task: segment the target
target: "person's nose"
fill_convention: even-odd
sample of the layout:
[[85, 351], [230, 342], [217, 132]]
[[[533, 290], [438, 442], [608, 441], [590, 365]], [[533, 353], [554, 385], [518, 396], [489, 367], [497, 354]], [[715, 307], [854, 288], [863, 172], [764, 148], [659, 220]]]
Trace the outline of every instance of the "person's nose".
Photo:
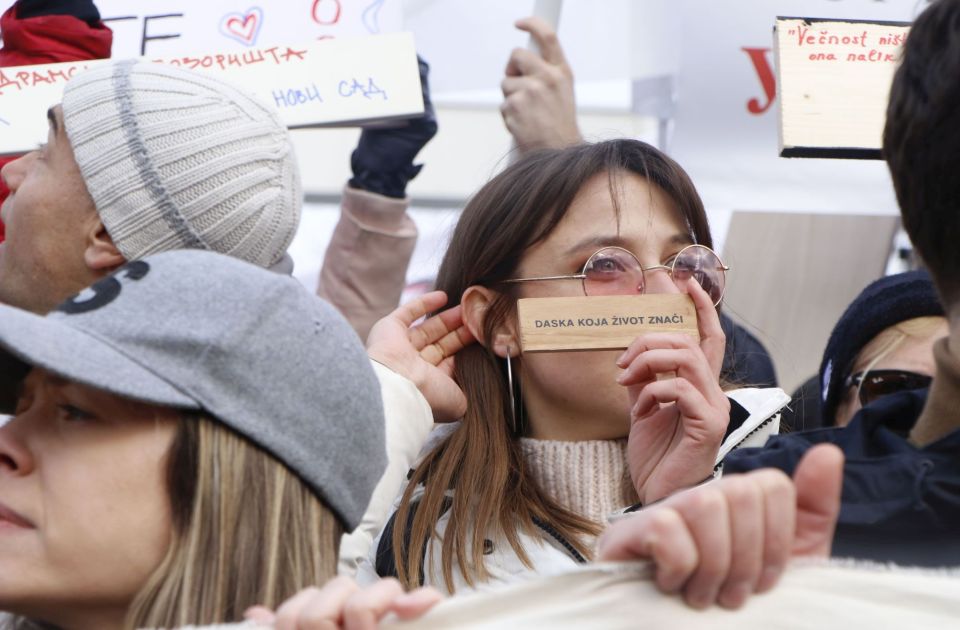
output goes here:
[[672, 278], [670, 267], [662, 265], [656, 265], [644, 270], [644, 277], [646, 284], [646, 293], [654, 294], [675, 293], [680, 293], [681, 291], [674, 282]]
[[15, 192], [22, 183], [37, 156], [37, 152], [33, 151], [23, 156], [4, 165], [0, 173], [0, 178], [2, 178], [4, 184], [11, 192]]
[[31, 473], [34, 467], [34, 459], [25, 438], [25, 423], [29, 421], [26, 413], [16, 416], [0, 426], [0, 476], [10, 475], [15, 476], [25, 476]]

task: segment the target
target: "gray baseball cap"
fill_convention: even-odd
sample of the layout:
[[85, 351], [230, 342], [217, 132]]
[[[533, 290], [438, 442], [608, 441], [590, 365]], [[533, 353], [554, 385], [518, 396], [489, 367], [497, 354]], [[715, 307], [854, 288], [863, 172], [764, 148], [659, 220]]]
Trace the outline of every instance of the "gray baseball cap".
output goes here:
[[71, 298], [45, 317], [0, 304], [0, 412], [12, 413], [18, 381], [34, 365], [58, 376], [124, 397], [158, 405], [205, 412], [266, 450], [298, 475], [337, 514], [348, 531], [357, 527], [386, 465], [384, 417], [378, 382], [357, 334], [333, 308], [292, 279], [223, 255], [204, 251], [184, 250], [153, 255], [130, 263]]

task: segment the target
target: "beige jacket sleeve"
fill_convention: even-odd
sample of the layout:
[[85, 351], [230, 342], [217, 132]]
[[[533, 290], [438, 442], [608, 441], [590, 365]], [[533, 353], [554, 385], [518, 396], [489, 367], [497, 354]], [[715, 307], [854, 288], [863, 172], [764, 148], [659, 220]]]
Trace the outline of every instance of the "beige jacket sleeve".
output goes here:
[[368, 508], [359, 526], [352, 532], [342, 536], [338, 569], [338, 575], [354, 576], [361, 561], [367, 558], [371, 545], [389, 517], [395, 499], [434, 425], [432, 412], [426, 400], [412, 382], [379, 363], [371, 361], [380, 383], [386, 421], [387, 468], [374, 491]]
[[409, 199], [395, 199], [345, 186], [343, 194], [340, 218], [327, 248], [316, 293], [331, 303], [343, 314], [364, 341], [375, 322], [388, 314], [397, 307], [406, 281], [406, 273], [417, 239], [417, 227], [406, 212], [409, 206]]

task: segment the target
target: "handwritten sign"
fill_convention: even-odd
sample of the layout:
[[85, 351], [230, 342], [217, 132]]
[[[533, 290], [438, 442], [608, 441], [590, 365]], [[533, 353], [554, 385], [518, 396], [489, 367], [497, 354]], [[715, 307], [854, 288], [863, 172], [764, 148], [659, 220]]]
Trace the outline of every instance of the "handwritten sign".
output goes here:
[[780, 156], [785, 157], [824, 157], [881, 159], [882, 134], [890, 86], [909, 27], [907, 23], [827, 20], [782, 17], [777, 19], [775, 31], [775, 55], [780, 93]]
[[[354, 124], [420, 115], [424, 111], [413, 37], [407, 32], [384, 35], [313, 42], [300, 46], [274, 46], [241, 52], [185, 55], [150, 60], [154, 62], [218, 75], [277, 107], [281, 119], [290, 128]], [[0, 136], [0, 155], [21, 153], [32, 149], [46, 138], [47, 125], [45, 111], [60, 101], [65, 83], [83, 69], [107, 62], [93, 61], [4, 68], [0, 68], [0, 120], [5, 130]]]
[[616, 349], [626, 348], [638, 335], [656, 332], [684, 333], [699, 339], [696, 311], [690, 296], [679, 294], [659, 294], [655, 295], [576, 297], [568, 298], [527, 298], [518, 300], [518, 309], [522, 351], [527, 352]]
[[[400, 0], [165, 0], [95, 0], [103, 21], [114, 31], [113, 58], [128, 58], [146, 56], [156, 57], [216, 50], [234, 52], [258, 47], [263, 48], [289, 43], [403, 31], [403, 8]], [[13, 4], [13, 0], [0, 0], [0, 10], [5, 10]]]

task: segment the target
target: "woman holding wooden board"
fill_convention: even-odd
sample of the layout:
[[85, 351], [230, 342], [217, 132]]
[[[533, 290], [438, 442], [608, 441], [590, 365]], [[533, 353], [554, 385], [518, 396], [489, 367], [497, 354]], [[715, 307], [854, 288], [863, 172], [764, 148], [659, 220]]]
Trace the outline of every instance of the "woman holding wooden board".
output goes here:
[[[719, 382], [725, 340], [716, 314], [725, 282], [725, 266], [710, 248], [711, 238], [702, 202], [684, 170], [657, 149], [636, 140], [619, 140], [534, 153], [518, 161], [481, 189], [464, 209], [436, 283], [461, 308], [464, 325], [479, 342], [456, 353], [455, 375], [468, 401], [464, 419], [436, 437], [412, 473], [397, 510], [372, 550], [370, 566], [361, 570], [361, 577], [396, 575], [408, 587], [432, 583], [450, 592], [566, 570], [592, 557], [593, 543], [610, 514], [639, 503], [648, 504], [710, 478], [721, 455], [769, 421], [789, 399], [779, 390], [742, 390], [730, 400]], [[638, 337], [628, 350], [521, 354], [516, 305], [520, 298], [644, 294], [690, 294], [698, 317], [699, 343], [686, 334], [662, 333]], [[657, 380], [657, 374], [670, 372], [677, 378]]]

